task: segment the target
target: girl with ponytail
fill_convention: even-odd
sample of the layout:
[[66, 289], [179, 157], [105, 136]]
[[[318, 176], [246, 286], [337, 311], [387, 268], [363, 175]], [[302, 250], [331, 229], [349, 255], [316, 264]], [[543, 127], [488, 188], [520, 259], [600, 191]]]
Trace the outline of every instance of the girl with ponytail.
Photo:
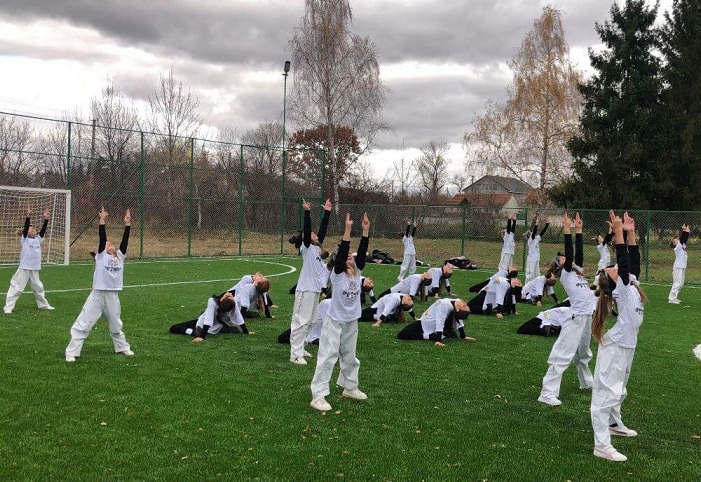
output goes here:
[[[623, 220], [610, 210], [610, 225], [614, 235], [617, 265], [599, 270], [598, 277], [599, 297], [597, 309], [592, 324], [592, 334], [599, 344], [595, 370], [591, 409], [591, 417], [595, 443], [594, 452], [595, 456], [614, 461], [624, 461], [628, 459], [611, 445], [611, 436], [636, 437], [638, 432], [628, 428], [623, 424], [621, 416], [621, 405], [627, 394], [626, 386], [630, 374], [639, 328], [643, 321], [644, 307], [647, 298], [638, 283], [637, 278], [640, 272], [640, 255], [636, 240], [634, 220], [625, 212]], [[604, 323], [609, 314], [612, 300], [616, 302], [618, 313], [616, 321], [609, 331], [604, 333]]]

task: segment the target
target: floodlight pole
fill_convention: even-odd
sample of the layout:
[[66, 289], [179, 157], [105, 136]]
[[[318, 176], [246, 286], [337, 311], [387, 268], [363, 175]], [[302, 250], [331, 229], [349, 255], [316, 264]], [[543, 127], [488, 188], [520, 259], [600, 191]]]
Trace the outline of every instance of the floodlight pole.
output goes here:
[[285, 202], [286, 180], [286, 151], [285, 147], [286, 135], [285, 129], [286, 113], [286, 87], [287, 79], [291, 64], [290, 61], [285, 61], [283, 71], [284, 82], [283, 101], [282, 141], [282, 170], [281, 203], [282, 207], [281, 212], [281, 225], [280, 248], [280, 254], [283, 254], [284, 250], [284, 246], [283, 242], [286, 224], [286, 206]]

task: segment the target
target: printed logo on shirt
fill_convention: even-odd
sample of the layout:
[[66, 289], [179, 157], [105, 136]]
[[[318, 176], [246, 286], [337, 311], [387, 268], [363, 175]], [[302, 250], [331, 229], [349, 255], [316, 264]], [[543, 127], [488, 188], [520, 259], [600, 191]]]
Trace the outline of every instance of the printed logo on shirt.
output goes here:
[[120, 264], [119, 259], [114, 257], [115, 256], [109, 256], [107, 263], [105, 266], [105, 269], [110, 272], [117, 272], [121, 271], [122, 267]]
[[644, 314], [644, 308], [641, 306], [635, 308], [635, 311], [638, 315], [643, 316]]

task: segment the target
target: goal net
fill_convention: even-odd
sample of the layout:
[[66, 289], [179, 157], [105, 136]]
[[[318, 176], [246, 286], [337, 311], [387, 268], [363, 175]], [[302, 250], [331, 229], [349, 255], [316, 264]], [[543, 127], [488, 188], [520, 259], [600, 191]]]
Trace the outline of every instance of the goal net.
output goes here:
[[39, 233], [44, 219], [44, 211], [48, 209], [50, 214], [42, 248], [42, 263], [51, 264], [69, 264], [71, 190], [44, 189], [24, 187], [0, 186], [0, 264], [18, 264], [20, 251], [20, 235], [17, 231], [22, 229], [27, 215], [27, 208], [32, 207], [31, 223]]

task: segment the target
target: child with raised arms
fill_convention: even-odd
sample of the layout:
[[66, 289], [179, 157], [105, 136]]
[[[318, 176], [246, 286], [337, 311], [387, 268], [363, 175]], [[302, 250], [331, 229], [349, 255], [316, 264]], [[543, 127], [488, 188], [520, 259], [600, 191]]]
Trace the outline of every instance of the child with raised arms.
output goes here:
[[44, 219], [39, 234], [31, 223], [32, 208], [28, 206], [24, 226], [19, 237], [21, 245], [19, 267], [11, 279], [9, 288], [7, 292], [4, 313], [11, 314], [19, 297], [28, 283], [34, 295], [38, 309], [53, 310], [53, 308], [46, 299], [43, 285], [39, 277], [42, 258], [41, 248], [47, 228], [50, 212], [47, 208], [43, 213]]
[[121, 308], [119, 293], [123, 288], [123, 275], [131, 222], [130, 209], [126, 210], [124, 217], [124, 231], [119, 248], [108, 240], [105, 227], [108, 213], [103, 207], [99, 213], [99, 245], [94, 259], [95, 263], [93, 282], [93, 288], [76, 320], [70, 330], [71, 339], [65, 350], [65, 357], [67, 362], [75, 362], [76, 358], [80, 357], [83, 344], [101, 315], [105, 317], [107, 321], [115, 352], [130, 356], [134, 355], [122, 331]]

